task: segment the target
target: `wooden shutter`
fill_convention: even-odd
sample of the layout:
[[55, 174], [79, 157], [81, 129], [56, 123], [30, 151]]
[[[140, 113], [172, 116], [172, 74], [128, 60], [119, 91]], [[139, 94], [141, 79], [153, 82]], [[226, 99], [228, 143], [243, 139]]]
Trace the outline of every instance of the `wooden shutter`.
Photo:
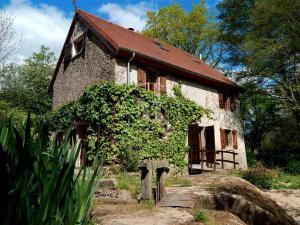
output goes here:
[[226, 144], [225, 138], [226, 140], [225, 129], [222, 129], [221, 127], [220, 132], [221, 144], [221, 148], [224, 149], [225, 149], [225, 144], [226, 146], [225, 142]]
[[224, 107], [224, 94], [221, 92], [219, 92], [219, 107], [223, 109]]
[[166, 93], [166, 76], [165, 75], [161, 75], [160, 78], [160, 92], [162, 93]]
[[236, 100], [235, 96], [231, 96], [230, 99], [230, 109], [233, 113], [236, 109]]
[[146, 87], [146, 75], [145, 71], [141, 68], [138, 68], [138, 86], [144, 88]]
[[233, 141], [233, 148], [236, 149], [238, 148], [237, 138], [237, 134], [236, 130], [234, 130], [232, 131]]
[[66, 44], [64, 51], [64, 60], [66, 60], [71, 59], [72, 55], [72, 43], [67, 43], [69, 44]]
[[188, 145], [191, 146], [199, 145], [199, 136], [198, 138], [199, 131], [198, 124], [193, 124], [189, 126], [188, 133]]

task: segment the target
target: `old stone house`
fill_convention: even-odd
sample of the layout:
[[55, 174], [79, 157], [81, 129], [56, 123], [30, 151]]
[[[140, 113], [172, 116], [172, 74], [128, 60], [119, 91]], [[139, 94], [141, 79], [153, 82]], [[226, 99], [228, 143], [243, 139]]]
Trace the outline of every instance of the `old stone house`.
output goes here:
[[[190, 146], [189, 161], [190, 168], [199, 168], [199, 166], [206, 166], [216, 158], [218, 167], [230, 168], [234, 165], [245, 170], [247, 166], [242, 127], [239, 118], [239, 103], [237, 97], [240, 89], [238, 85], [217, 71], [195, 56], [147, 37], [143, 36], [132, 29], [123, 28], [78, 9], [74, 17], [48, 90], [53, 93], [53, 109], [57, 109], [61, 105], [79, 98], [84, 88], [96, 84], [100, 81], [108, 80], [120, 83], [135, 84], [147, 90], [151, 90], [158, 94], [165, 93], [172, 96], [172, 88], [175, 83], [180, 81], [182, 85], [182, 92], [188, 98], [213, 111], [213, 119], [203, 118], [195, 124], [190, 125], [188, 137], [188, 145]], [[234, 164], [226, 161], [233, 161], [233, 158], [238, 163]]]

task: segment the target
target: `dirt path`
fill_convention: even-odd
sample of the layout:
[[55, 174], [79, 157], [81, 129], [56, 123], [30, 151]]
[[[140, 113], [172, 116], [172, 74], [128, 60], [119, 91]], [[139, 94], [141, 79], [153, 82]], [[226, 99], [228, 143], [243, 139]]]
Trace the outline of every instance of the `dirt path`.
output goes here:
[[[205, 174], [185, 177], [193, 182], [191, 187], [168, 187], [166, 190], [168, 194], [180, 196], [180, 199], [184, 199], [183, 195], [190, 196], [186, 199], [194, 201], [193, 207], [201, 208], [209, 218], [209, 224], [222, 225], [242, 225], [249, 224], [253, 225], [262, 224], [264, 225], [269, 224], [276, 225], [280, 224], [293, 225], [298, 224], [282, 209], [278, 205], [285, 208], [288, 213], [296, 219], [298, 219], [300, 206], [300, 191], [284, 192], [272, 191], [265, 193], [249, 183], [239, 178], [226, 175], [209, 173]], [[106, 202], [96, 200], [93, 212], [94, 217], [97, 218], [97, 224], [108, 225], [178, 225], [180, 224], [189, 225], [203, 224], [194, 220], [195, 209], [188, 208], [168, 207], [157, 207], [147, 204], [130, 203], [130, 204]]]
[[300, 225], [300, 190], [273, 190], [269, 191], [265, 191], [277, 204], [286, 210], [289, 215], [291, 215]]

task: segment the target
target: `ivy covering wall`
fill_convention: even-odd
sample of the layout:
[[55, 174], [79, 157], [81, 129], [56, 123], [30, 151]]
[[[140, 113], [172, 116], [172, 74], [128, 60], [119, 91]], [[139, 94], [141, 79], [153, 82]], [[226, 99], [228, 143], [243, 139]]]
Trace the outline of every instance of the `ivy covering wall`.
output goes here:
[[188, 125], [199, 120], [206, 113], [209, 117], [210, 112], [182, 95], [180, 84], [174, 86], [173, 90], [175, 97], [171, 97], [166, 95], [157, 96], [152, 92], [147, 91], [136, 86], [121, 85], [110, 82], [104, 82], [94, 86], [87, 88], [79, 100], [67, 104], [45, 116], [45, 125], [52, 131], [56, 131], [65, 129], [71, 125], [75, 118], [89, 122], [91, 125], [96, 124], [100, 124], [100, 139], [97, 145], [95, 131], [89, 127], [88, 134], [89, 147], [88, 158], [92, 161], [97, 152], [105, 153], [107, 162], [114, 160], [119, 160], [128, 167], [134, 166], [129, 164], [138, 160], [145, 159], [168, 159], [177, 169], [181, 170], [186, 165], [184, 160], [187, 150], [186, 141], [188, 129]]

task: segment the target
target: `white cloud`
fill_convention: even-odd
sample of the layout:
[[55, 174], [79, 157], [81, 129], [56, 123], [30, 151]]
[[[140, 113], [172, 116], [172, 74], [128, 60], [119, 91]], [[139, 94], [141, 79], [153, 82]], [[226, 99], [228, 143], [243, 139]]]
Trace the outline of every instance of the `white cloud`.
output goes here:
[[32, 55], [33, 51], [38, 51], [41, 45], [43, 44], [49, 47], [51, 51], [55, 52], [56, 56], [58, 56], [60, 52], [71, 22], [71, 18], [67, 18], [64, 13], [64, 12], [53, 6], [45, 4], [41, 4], [36, 6], [31, 5], [28, 1], [24, 0], [13, 0], [6, 6], [1, 10], [5, 10], [6, 13], [14, 18], [14, 27], [18, 36], [19, 34], [22, 40], [20, 52], [19, 50], [18, 55], [20, 59], [25, 58]]
[[118, 4], [112, 3], [108, 3], [101, 5], [101, 6], [98, 10], [99, 13], [107, 14], [109, 20], [114, 23], [118, 24], [126, 28], [132, 27], [136, 30], [140, 31], [145, 27], [146, 23], [146, 12], [151, 10], [155, 7], [151, 3], [142, 1], [137, 4], [128, 4], [124, 6], [122, 6]]

